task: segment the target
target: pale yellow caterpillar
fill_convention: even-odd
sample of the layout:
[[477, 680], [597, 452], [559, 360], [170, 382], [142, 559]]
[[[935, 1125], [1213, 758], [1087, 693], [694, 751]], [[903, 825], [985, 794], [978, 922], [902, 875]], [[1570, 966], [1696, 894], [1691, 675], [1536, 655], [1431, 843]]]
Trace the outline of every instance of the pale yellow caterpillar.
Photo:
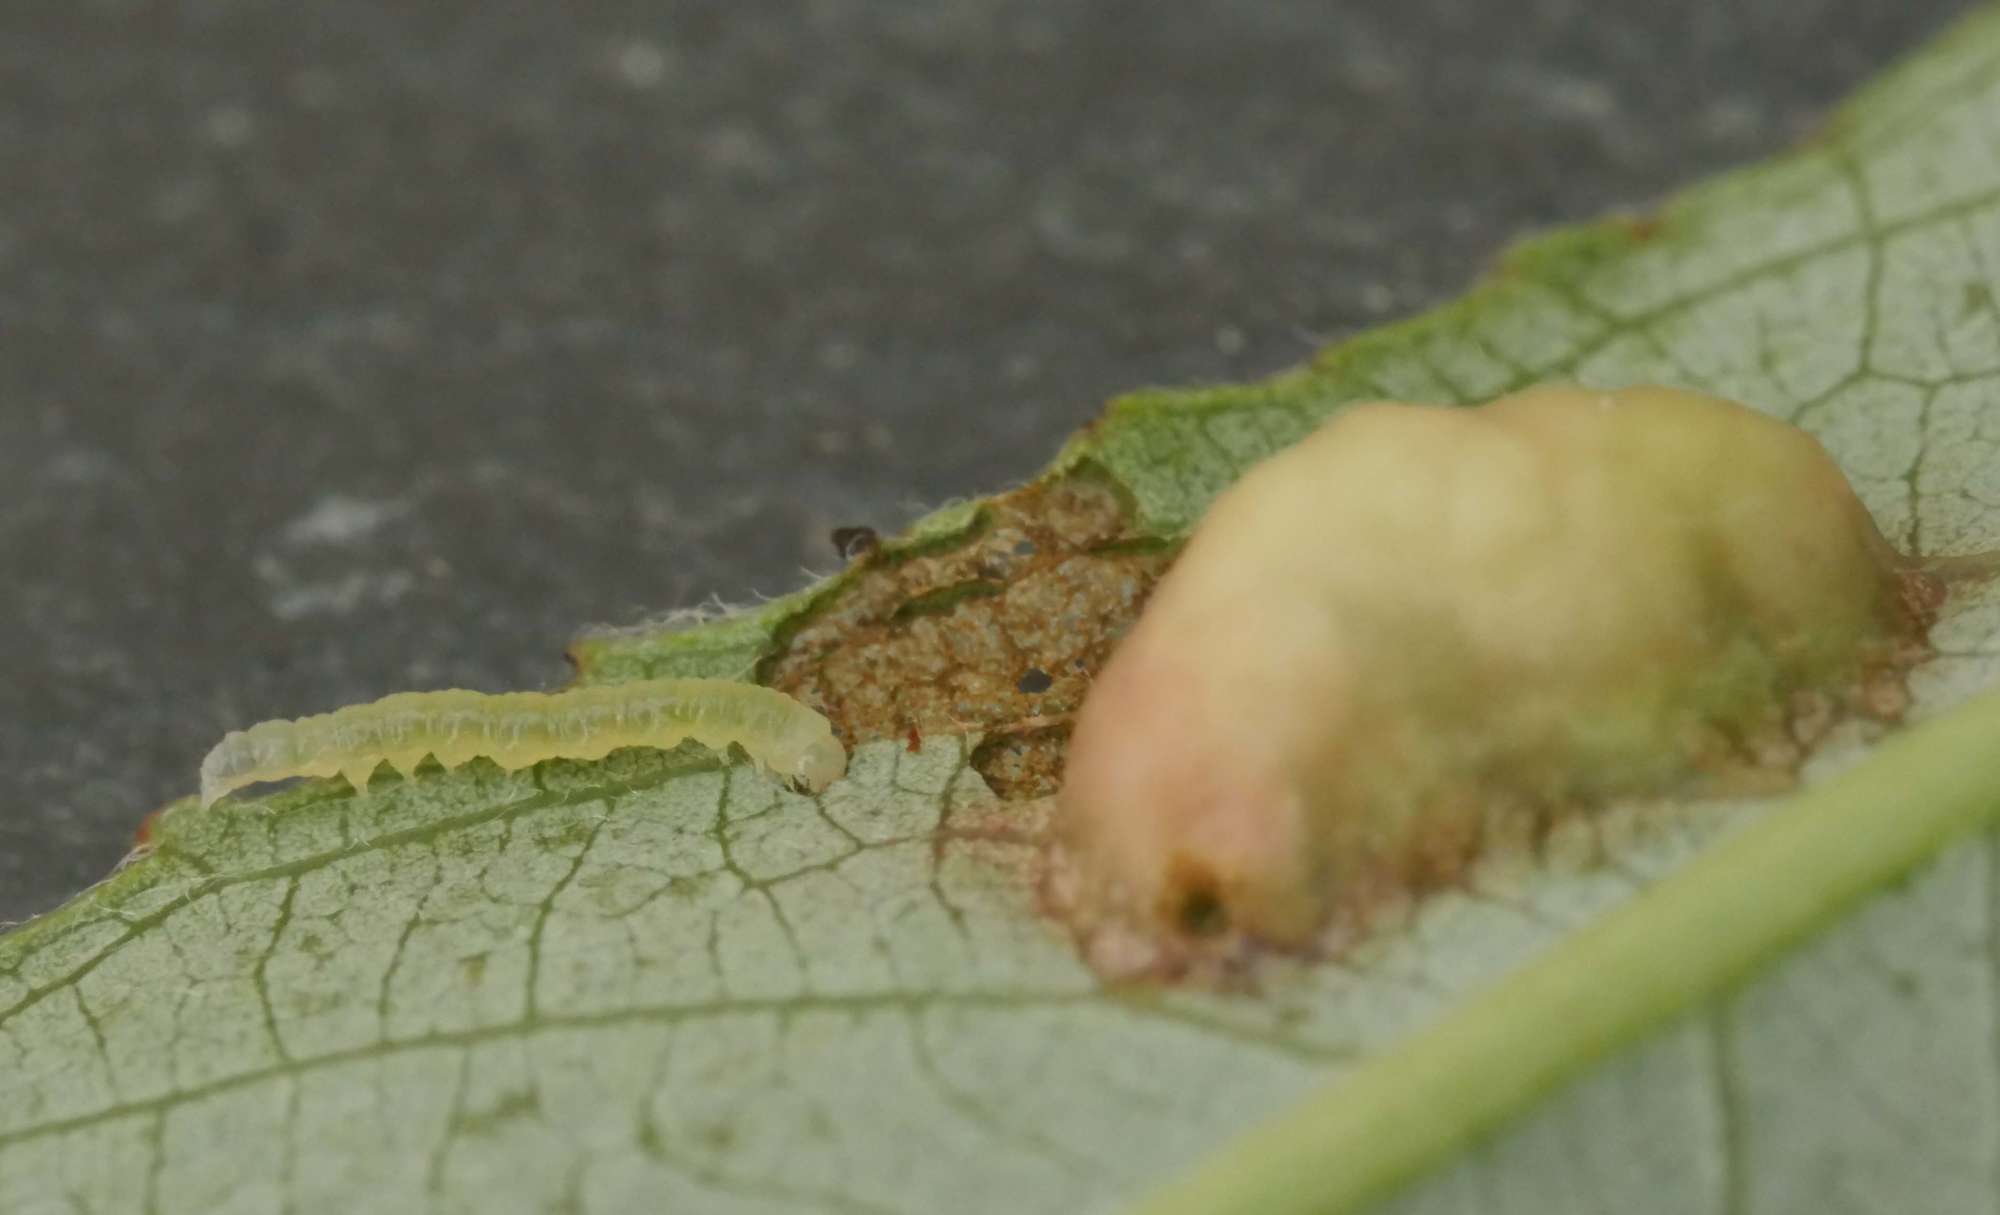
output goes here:
[[343, 775], [356, 790], [365, 790], [369, 776], [384, 760], [406, 774], [428, 755], [448, 768], [482, 756], [511, 771], [552, 758], [598, 759], [623, 746], [671, 747], [689, 739], [720, 752], [737, 744], [754, 760], [809, 791], [818, 792], [846, 770], [846, 754], [826, 718], [788, 695], [760, 686], [725, 680], [689, 678], [652, 680], [589, 687], [554, 693], [520, 692], [492, 695], [456, 690], [394, 694], [374, 702], [293, 720], [271, 720], [226, 735], [201, 763], [201, 802], [205, 806], [243, 785], [300, 776]]
[[1089, 692], [1074, 732], [1058, 806], [1063, 846], [1052, 891], [1105, 969], [1147, 968], [1186, 955], [1201, 935], [1301, 947], [1316, 942], [1337, 912], [1344, 921], [1462, 871], [1491, 813], [1545, 814], [1668, 789], [1697, 776], [1788, 774], [1834, 704], [1893, 718], [1946, 583], [1991, 573], [1990, 556], [1931, 562], [1903, 556], [1882, 536], [1834, 461], [1809, 433], [1735, 403], [1662, 387], [1603, 392], [1565, 385], [1534, 388], [1474, 409], [1379, 402], [1349, 407], [1300, 443], [1254, 468], [1214, 504]]

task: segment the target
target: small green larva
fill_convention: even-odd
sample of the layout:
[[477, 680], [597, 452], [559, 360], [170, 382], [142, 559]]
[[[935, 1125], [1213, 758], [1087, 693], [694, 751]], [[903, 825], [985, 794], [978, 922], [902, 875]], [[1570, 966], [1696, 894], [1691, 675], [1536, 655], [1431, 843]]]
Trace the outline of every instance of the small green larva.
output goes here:
[[342, 775], [359, 791], [383, 760], [407, 774], [428, 755], [450, 768], [482, 756], [511, 771], [552, 758], [598, 759], [623, 746], [672, 747], [687, 738], [719, 751], [738, 744], [753, 759], [808, 790], [817, 792], [845, 772], [846, 754], [825, 717], [784, 693], [755, 685], [725, 680], [688, 678], [652, 680], [586, 687], [557, 693], [523, 692], [490, 695], [461, 690], [393, 694], [374, 702], [293, 720], [271, 720], [226, 735], [201, 763], [201, 800], [204, 807], [243, 785], [292, 777]]
[[1347, 408], [1304, 441], [1257, 466], [1215, 503], [1088, 694], [1074, 733], [1057, 808], [1061, 843], [1052, 891], [1111, 970], [1128, 958], [1200, 948], [1199, 935], [1299, 947], [1319, 940], [1336, 913], [1355, 913], [1462, 870], [1490, 813], [1511, 807], [1538, 813], [1670, 790], [1701, 774], [1749, 767], [1760, 749], [1781, 769], [1796, 763], [1802, 706], [1842, 700], [1882, 717], [1900, 711], [1900, 671], [1918, 658], [1943, 585], [1887, 543], [1831, 458], [1808, 433], [1733, 402], [1673, 389], [1542, 386], [1472, 409], [1377, 402]]

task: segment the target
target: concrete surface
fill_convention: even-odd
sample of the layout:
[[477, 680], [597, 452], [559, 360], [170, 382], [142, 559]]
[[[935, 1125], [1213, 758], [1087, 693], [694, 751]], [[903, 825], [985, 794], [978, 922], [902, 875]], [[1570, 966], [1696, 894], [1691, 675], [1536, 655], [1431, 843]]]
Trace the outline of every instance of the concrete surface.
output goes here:
[[1249, 377], [1301, 359], [1317, 344], [1452, 295], [1514, 234], [1626, 205], [1794, 142], [1834, 100], [1961, 9], [1958, 0], [1372, 0], [1362, 3], [931, 0], [549, 4], [536, 0], [355, 0], [311, 6], [229, 0], [83, 0], [0, 7], [0, 803], [0, 920], [45, 910], [109, 869], [146, 811], [193, 788], [197, 759], [226, 728], [416, 688], [553, 686], [574, 627], [785, 590], [834, 563], [832, 525], [896, 526], [922, 506], [1027, 476], [1112, 392], [1144, 384]]

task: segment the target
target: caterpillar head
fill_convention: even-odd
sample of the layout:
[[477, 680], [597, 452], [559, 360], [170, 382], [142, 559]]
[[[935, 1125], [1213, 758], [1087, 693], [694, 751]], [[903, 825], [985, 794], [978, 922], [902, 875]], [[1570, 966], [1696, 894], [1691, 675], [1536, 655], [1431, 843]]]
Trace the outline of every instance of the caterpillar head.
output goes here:
[[812, 793], [820, 792], [846, 772], [847, 752], [832, 735], [828, 734], [800, 748], [798, 758], [790, 775], [792, 783], [799, 788]]

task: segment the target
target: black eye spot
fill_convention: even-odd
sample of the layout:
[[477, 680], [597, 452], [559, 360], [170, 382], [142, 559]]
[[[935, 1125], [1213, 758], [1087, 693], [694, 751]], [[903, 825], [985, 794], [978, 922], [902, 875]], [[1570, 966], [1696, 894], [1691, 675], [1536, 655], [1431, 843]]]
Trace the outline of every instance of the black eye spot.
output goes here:
[[1017, 690], [1025, 694], [1035, 695], [1045, 692], [1052, 686], [1053, 678], [1049, 673], [1037, 667], [1030, 667], [1017, 681]]
[[1217, 893], [1212, 887], [1198, 886], [1186, 892], [1181, 901], [1177, 917], [1181, 931], [1191, 936], [1204, 937], [1216, 935], [1228, 928], [1228, 912]]

